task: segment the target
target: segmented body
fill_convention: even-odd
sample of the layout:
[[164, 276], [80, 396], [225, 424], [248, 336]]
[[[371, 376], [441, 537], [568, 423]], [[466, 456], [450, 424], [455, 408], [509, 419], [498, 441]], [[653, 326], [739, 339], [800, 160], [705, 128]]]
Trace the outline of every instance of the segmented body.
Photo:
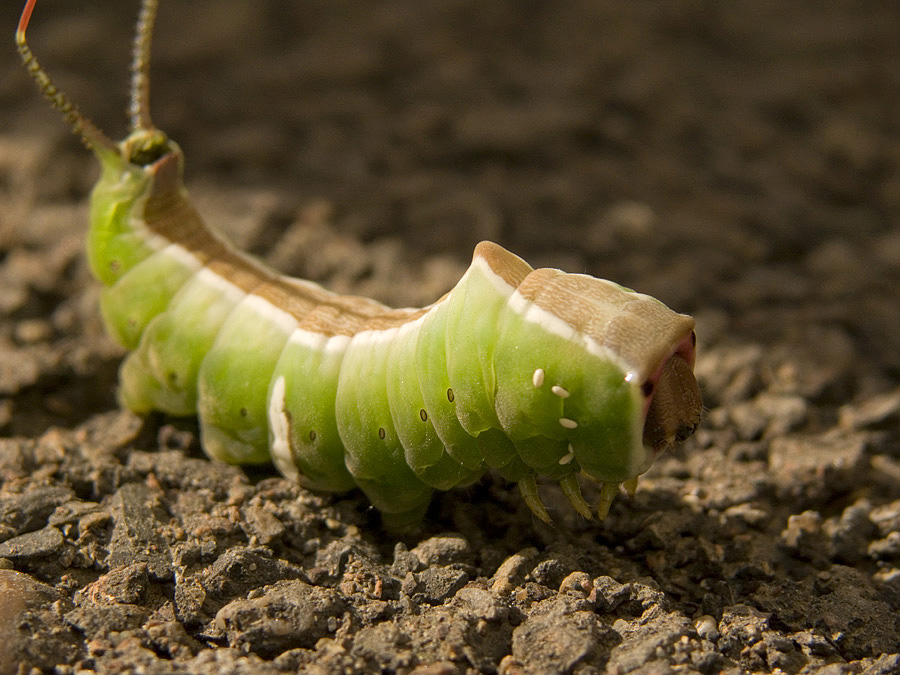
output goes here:
[[[92, 271], [105, 286], [101, 308], [109, 332], [131, 352], [120, 369], [120, 399], [137, 413], [153, 410], [199, 417], [202, 446], [211, 457], [231, 463], [258, 463], [272, 459], [281, 472], [319, 490], [342, 491], [359, 486], [395, 529], [417, 524], [434, 491], [471, 482], [489, 468], [520, 484], [529, 507], [543, 519], [549, 519], [534, 488], [536, 475], [558, 480], [577, 510], [590, 517], [575, 476], [581, 471], [612, 488], [644, 472], [660, 449], [691, 434], [699, 419], [700, 400], [691, 369], [694, 359], [693, 319], [673, 312], [658, 301], [603, 280], [546, 269], [536, 270], [495, 243], [479, 243], [467, 273], [447, 295], [424, 309], [391, 309], [370, 299], [334, 294], [311, 282], [286, 277], [237, 250], [206, 225], [192, 207], [182, 183], [182, 152], [138, 111], [131, 136], [115, 146], [79, 115], [73, 124], [102, 161], [102, 175], [93, 192], [88, 252]], [[145, 2], [135, 69], [136, 100], [146, 96], [146, 59], [155, 2]], [[30, 71], [43, 74], [24, 41], [24, 26], [20, 24], [19, 48]], [[45, 90], [57, 106], [73, 111], [59, 93]], [[599, 510], [604, 513], [613, 492], [607, 488]]]

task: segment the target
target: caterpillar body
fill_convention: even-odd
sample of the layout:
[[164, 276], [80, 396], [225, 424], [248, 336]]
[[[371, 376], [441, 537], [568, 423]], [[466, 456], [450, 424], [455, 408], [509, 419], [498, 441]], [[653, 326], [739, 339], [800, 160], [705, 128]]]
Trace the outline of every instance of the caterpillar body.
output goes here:
[[542, 521], [551, 519], [537, 492], [536, 477], [556, 480], [579, 514], [593, 516], [577, 482], [579, 472], [602, 484], [597, 512], [602, 519], [621, 483], [631, 490], [659, 452], [691, 435], [700, 421], [701, 398], [693, 371], [695, 351], [694, 321], [653, 299], [608, 281], [552, 269], [535, 269], [498, 245], [484, 241], [476, 247], [471, 265], [458, 284], [438, 301], [422, 309], [391, 309], [371, 299], [335, 294], [311, 282], [283, 276], [234, 247], [202, 222], [182, 185], [183, 155], [177, 144], [153, 126], [148, 110], [148, 63], [156, 0], [142, 0], [132, 71], [131, 133], [115, 144], [81, 114], [53, 84], [32, 53], [24, 36], [36, 0], [27, 0], [17, 32], [18, 49], [28, 72], [100, 161], [102, 174], [92, 193], [87, 251], [92, 272], [104, 285], [101, 312], [110, 334], [130, 352], [120, 369], [121, 404], [139, 413], [155, 410], [178, 416], [198, 415], [202, 446], [210, 457], [232, 463], [273, 462], [281, 472], [316, 490], [342, 492], [358, 486], [381, 512], [386, 526], [397, 531], [418, 525], [434, 492], [473, 482], [489, 468], [518, 485], [528, 506]]

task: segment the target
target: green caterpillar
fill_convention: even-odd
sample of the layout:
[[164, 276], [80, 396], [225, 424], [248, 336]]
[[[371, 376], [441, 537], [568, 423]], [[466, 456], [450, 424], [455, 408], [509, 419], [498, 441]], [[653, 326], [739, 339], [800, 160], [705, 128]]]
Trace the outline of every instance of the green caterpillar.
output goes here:
[[210, 457], [230, 463], [274, 462], [280, 471], [314, 489], [339, 492], [358, 486], [382, 513], [386, 527], [398, 530], [418, 525], [434, 491], [471, 483], [490, 468], [519, 486], [527, 505], [543, 522], [551, 520], [537, 492], [536, 476], [556, 480], [577, 511], [589, 519], [593, 511], [583, 498], [577, 478], [579, 472], [602, 483], [598, 515], [604, 517], [621, 483], [633, 492], [637, 478], [663, 449], [690, 436], [700, 422], [701, 396], [692, 370], [695, 357], [694, 321], [653, 299], [605, 280], [548, 269], [535, 269], [498, 245], [484, 241], [476, 247], [470, 268], [450, 293], [423, 309], [391, 309], [370, 299], [334, 294], [311, 282], [285, 277], [235, 248], [203, 223], [191, 204], [182, 183], [183, 155], [178, 146], [152, 124], [148, 110], [148, 63], [157, 0], [142, 0], [132, 69], [131, 132], [122, 143], [114, 143], [80, 113], [54, 85], [32, 53], [24, 37], [36, 0], [27, 0], [17, 32], [18, 49], [29, 74], [101, 163], [102, 174], [92, 194], [88, 254], [92, 272], [105, 286], [100, 307], [109, 333], [131, 352], [120, 368], [120, 402], [137, 413], [158, 410], [177, 416], [198, 415], [203, 448]]

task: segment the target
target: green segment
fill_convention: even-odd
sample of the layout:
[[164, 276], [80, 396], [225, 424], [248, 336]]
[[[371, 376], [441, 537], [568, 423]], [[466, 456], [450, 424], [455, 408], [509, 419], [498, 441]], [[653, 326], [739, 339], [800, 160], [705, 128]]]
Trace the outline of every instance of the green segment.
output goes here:
[[595, 359], [588, 361], [579, 395], [566, 402], [566, 414], [582, 421], [578, 428], [569, 432], [569, 439], [580, 467], [597, 480], [608, 483], [624, 481], [643, 473], [649, 466], [653, 456], [643, 446], [642, 422], [643, 416], [643, 398], [638, 384], [625, 382], [623, 373], [611, 363]]
[[142, 168], [129, 164], [119, 156], [108, 153], [97, 154], [101, 161], [102, 172], [100, 180], [92, 191], [90, 211], [90, 228], [88, 236], [87, 254], [92, 272], [104, 285], [110, 286], [139, 262], [153, 253], [147, 233], [135, 231], [134, 222], [141, 222], [140, 204], [149, 190], [151, 178]]
[[465, 468], [449, 454], [435, 429], [419, 384], [416, 363], [416, 344], [421, 332], [422, 322], [415, 322], [403, 326], [392, 342], [386, 370], [386, 390], [392, 417], [399, 440], [404, 449], [405, 461], [421, 481], [436, 489], [445, 490], [476, 479], [482, 472]]
[[[344, 450], [335, 419], [335, 407], [338, 377], [346, 345], [341, 348], [342, 338], [327, 339], [322, 335], [315, 345], [289, 340], [276, 363], [272, 380], [273, 386], [279, 377], [285, 377], [284, 409], [289, 412], [289, 441], [293, 461], [302, 476], [303, 482], [313, 489], [337, 492], [348, 491], [355, 485], [344, 463]], [[308, 334], [312, 341], [316, 334]]]
[[488, 429], [500, 427], [494, 408], [495, 373], [493, 359], [498, 318], [512, 290], [501, 292], [482, 265], [473, 264], [447, 300], [446, 339], [446, 367], [450, 384], [459, 402], [456, 407], [456, 413], [461, 425], [469, 435], [475, 436]]
[[101, 309], [107, 329], [113, 337], [129, 351], [136, 348], [147, 325], [151, 319], [164, 312], [178, 290], [196, 270], [200, 263], [192, 268], [183, 260], [172, 256], [168, 249], [161, 249], [138, 263], [121, 277], [110, 287], [105, 288], [101, 297]]
[[389, 333], [362, 332], [354, 336], [349, 345], [342, 364], [339, 378], [335, 411], [338, 428], [346, 449], [346, 464], [355, 481], [379, 510], [388, 514], [397, 514], [402, 522], [406, 517], [420, 517], [430, 500], [432, 489], [420, 480], [408, 465], [392, 418], [386, 385], [388, 357], [392, 346]]
[[498, 428], [491, 428], [480, 433], [476, 439], [477, 444], [485, 465], [490, 468], [497, 469], [504, 467], [517, 456], [517, 449], [511, 440]]
[[158, 410], [181, 417], [197, 414], [197, 378], [201, 363], [211, 348], [222, 324], [245, 294], [234, 287], [231, 292], [224, 291], [222, 285], [210, 283], [205, 275], [194, 275], [179, 290], [166, 310], [149, 322], [137, 350], [127, 356], [120, 373], [120, 397], [124, 405], [135, 412]]
[[269, 460], [268, 437], [267, 394], [272, 373], [291, 330], [282, 326], [275, 320], [260, 313], [261, 299], [251, 295], [235, 307], [222, 326], [212, 347], [203, 360], [198, 375], [198, 408], [203, 446], [207, 454], [219, 460], [231, 463], [261, 463]]
[[[495, 358], [498, 381], [496, 401], [497, 413], [504, 431], [515, 443], [522, 461], [539, 473], [554, 477], [571, 473], [576, 465], [600, 481], [621, 481], [633, 476], [635, 453], [644, 454], [640, 432], [642, 398], [637, 385], [625, 381], [625, 373], [613, 361], [590, 354], [583, 344], [552, 334], [537, 324], [525, 320], [521, 313], [506, 311], [500, 331]], [[534, 371], [539, 368], [545, 372], [542, 387], [534, 387]], [[567, 454], [570, 443], [578, 463], [559, 463]], [[566, 399], [552, 392], [553, 384], [565, 388], [569, 395]], [[572, 430], [559, 422], [562, 418], [574, 421], [578, 426]]]
[[456, 411], [459, 404], [447, 373], [446, 332], [448, 305], [446, 301], [435, 306], [425, 315], [416, 345], [414, 362], [425, 407], [436, 433], [444, 445], [448, 454], [469, 471], [482, 471], [484, 464], [482, 454], [475, 439], [465, 431], [460, 422]]

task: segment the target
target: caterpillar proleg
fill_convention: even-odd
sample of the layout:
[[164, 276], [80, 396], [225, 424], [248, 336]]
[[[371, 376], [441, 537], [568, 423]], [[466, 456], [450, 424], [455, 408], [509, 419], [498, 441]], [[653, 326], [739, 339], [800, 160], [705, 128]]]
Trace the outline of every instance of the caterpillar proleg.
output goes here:
[[[27, 0], [17, 31], [18, 50], [31, 77], [101, 163], [101, 176], [92, 193], [87, 251], [92, 272], [104, 286], [100, 309], [110, 334], [130, 352], [120, 368], [121, 404], [139, 414], [156, 409], [175, 416], [198, 416], [203, 449], [211, 458], [232, 463], [273, 462], [280, 471], [313, 489], [340, 492], [359, 487], [382, 513], [386, 527], [398, 530], [418, 525], [434, 492], [470, 483], [489, 469], [518, 484], [526, 504], [540, 520], [551, 521], [536, 487], [539, 476], [558, 482], [574, 508], [586, 518], [605, 516], [620, 484], [631, 492], [660, 451], [691, 436], [700, 421], [701, 397], [693, 371], [695, 351], [694, 321], [652, 298], [605, 280], [551, 269], [536, 269], [495, 243], [478, 243], [470, 266], [453, 290], [422, 309], [392, 309], [367, 298], [335, 294], [313, 283], [286, 277], [237, 249], [202, 221], [182, 184], [183, 155], [178, 145], [153, 125], [149, 112], [148, 69], [156, 0], [142, 0], [133, 60], [129, 134], [120, 144], [110, 140], [58, 90], [33, 55], [24, 35], [37, 0]], [[579, 473], [602, 484], [599, 504], [592, 509], [581, 494]]]

